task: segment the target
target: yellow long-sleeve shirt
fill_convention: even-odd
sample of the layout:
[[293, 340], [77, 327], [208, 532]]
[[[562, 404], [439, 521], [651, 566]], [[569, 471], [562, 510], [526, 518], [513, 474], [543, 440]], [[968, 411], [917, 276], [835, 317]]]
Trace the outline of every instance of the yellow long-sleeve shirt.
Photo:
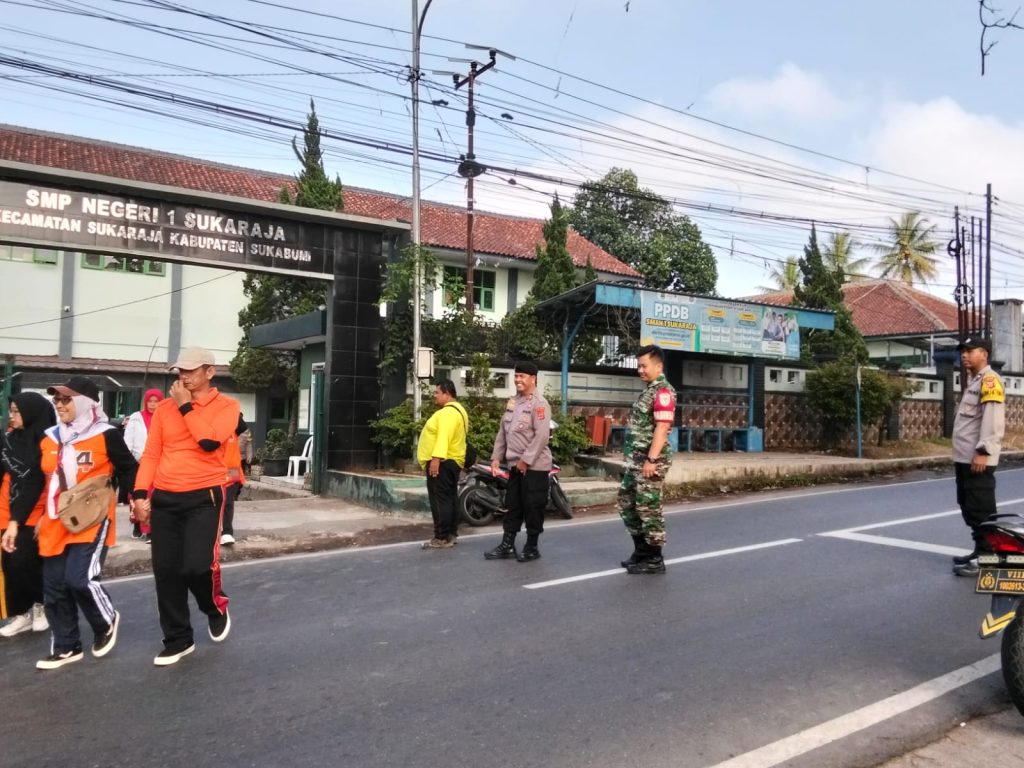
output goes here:
[[417, 459], [422, 468], [434, 457], [454, 460], [461, 468], [464, 464], [466, 449], [466, 429], [468, 425], [468, 416], [463, 406], [456, 401], [452, 401], [436, 411], [428, 420], [420, 434], [417, 452]]

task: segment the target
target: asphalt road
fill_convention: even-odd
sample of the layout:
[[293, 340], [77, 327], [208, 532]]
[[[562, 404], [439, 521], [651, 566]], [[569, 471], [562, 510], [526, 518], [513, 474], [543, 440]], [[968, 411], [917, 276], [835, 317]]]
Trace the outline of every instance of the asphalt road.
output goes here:
[[[197, 652], [169, 669], [151, 665], [160, 641], [152, 583], [147, 575], [108, 584], [123, 620], [118, 646], [110, 655], [44, 673], [32, 666], [47, 650], [43, 638], [23, 635], [0, 644], [2, 691], [0, 766], [395, 766], [597, 768], [616, 766], [870, 766], [932, 740], [957, 723], [1006, 704], [997, 666], [998, 640], [981, 641], [976, 634], [988, 602], [949, 570], [949, 554], [969, 541], [955, 506], [952, 478], [921, 475], [922, 479], [754, 495], [733, 501], [673, 507], [669, 520], [669, 572], [664, 576], [628, 576], [616, 566], [632, 547], [617, 519], [603, 517], [551, 525], [541, 541], [542, 560], [527, 564], [482, 560], [498, 534], [464, 535], [456, 549], [424, 552], [409, 544], [242, 563], [224, 570], [234, 626], [228, 642], [214, 646], [197, 616]], [[1024, 511], [1024, 468], [1000, 470], [998, 496], [1008, 511]]]

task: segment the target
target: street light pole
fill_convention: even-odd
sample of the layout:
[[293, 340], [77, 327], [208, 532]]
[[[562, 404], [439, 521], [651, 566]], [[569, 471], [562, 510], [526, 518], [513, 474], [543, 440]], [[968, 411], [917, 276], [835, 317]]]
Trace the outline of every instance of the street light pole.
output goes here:
[[421, 239], [420, 228], [420, 186], [419, 133], [419, 89], [420, 67], [420, 41], [424, 19], [433, 0], [426, 0], [422, 14], [418, 13], [418, 0], [411, 0], [412, 24], [412, 63], [410, 75], [412, 104], [412, 207], [411, 238], [413, 250], [413, 334], [412, 369], [414, 382], [413, 401], [413, 413], [415, 421], [420, 418], [421, 410], [418, 373], [419, 355], [421, 336], [421, 281], [419, 252]]

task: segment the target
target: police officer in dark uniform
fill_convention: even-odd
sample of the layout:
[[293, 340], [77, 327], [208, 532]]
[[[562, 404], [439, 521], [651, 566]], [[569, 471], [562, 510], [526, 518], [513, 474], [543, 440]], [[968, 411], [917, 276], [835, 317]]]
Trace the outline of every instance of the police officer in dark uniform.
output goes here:
[[[500, 464], [504, 462], [510, 467], [510, 478], [505, 497], [507, 511], [503, 521], [503, 538], [499, 545], [485, 554], [485, 559], [492, 560], [514, 557], [521, 563], [539, 559], [538, 539], [543, 530], [544, 515], [549, 493], [549, 473], [552, 467], [552, 458], [548, 442], [550, 431], [550, 406], [537, 389], [538, 368], [533, 362], [520, 362], [515, 368], [514, 379], [517, 395], [509, 400], [499, 428], [491, 458], [492, 473], [497, 473]], [[520, 554], [515, 550], [515, 539], [525, 519], [527, 540]]]

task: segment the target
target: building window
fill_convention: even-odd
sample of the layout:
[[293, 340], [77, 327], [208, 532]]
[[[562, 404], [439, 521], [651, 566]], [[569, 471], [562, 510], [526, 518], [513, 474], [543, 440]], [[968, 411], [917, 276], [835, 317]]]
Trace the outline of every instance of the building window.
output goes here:
[[[474, 269], [474, 301], [476, 308], [487, 311], [493, 311], [495, 306], [496, 272]], [[465, 286], [467, 272], [465, 268], [445, 266], [444, 271], [445, 292], [444, 301], [447, 306], [454, 306], [460, 297], [447, 288], [452, 282], [459, 281]]]
[[781, 379], [782, 371], [779, 369], [769, 369], [769, 383], [781, 383]]
[[0, 260], [45, 264], [57, 264], [57, 251], [46, 249], [37, 249], [19, 246], [0, 245]]
[[82, 254], [82, 268], [160, 276], [164, 276], [166, 266], [164, 262], [121, 256], [98, 254]]
[[800, 379], [800, 371], [787, 371], [787, 384], [795, 384], [799, 383]]

